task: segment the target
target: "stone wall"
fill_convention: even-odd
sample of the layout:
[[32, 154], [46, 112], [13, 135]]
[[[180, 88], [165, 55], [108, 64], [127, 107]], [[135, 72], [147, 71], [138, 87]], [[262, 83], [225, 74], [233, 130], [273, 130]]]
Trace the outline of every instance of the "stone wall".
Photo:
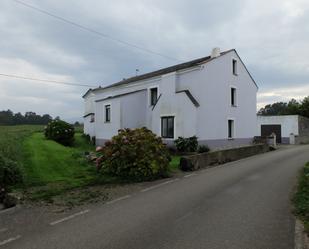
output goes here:
[[304, 116], [299, 116], [299, 122], [298, 120], [299, 130], [299, 136], [309, 136], [309, 118], [303, 117]]
[[262, 153], [268, 152], [271, 148], [266, 144], [258, 144], [256, 145], [246, 146], [242, 147], [216, 151], [181, 157], [180, 162], [180, 168], [185, 171], [190, 171], [197, 170], [201, 168], [205, 168], [220, 164], [237, 160], [247, 157]]
[[296, 136], [295, 139], [295, 144], [308, 144], [309, 142], [309, 118], [303, 117], [304, 116], [299, 116], [298, 122], [299, 130], [299, 136]]

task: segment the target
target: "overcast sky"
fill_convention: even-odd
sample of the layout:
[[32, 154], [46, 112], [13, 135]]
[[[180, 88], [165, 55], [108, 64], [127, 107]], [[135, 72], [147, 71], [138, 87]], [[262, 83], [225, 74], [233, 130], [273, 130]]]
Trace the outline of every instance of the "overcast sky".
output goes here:
[[[120, 40], [184, 61], [209, 55], [212, 47], [219, 47], [224, 51], [235, 47], [259, 86], [258, 107], [277, 101], [286, 101], [292, 98], [301, 99], [309, 94], [309, 0], [158, 0], [116, 0], [112, 1], [98, 0], [22, 0], [24, 2], [83, 25]], [[134, 48], [87, 32], [28, 8], [11, 0], [1, 0], [0, 17], [0, 73], [17, 75], [62, 81], [104, 86], [135, 75], [135, 68], [144, 73], [175, 64], [179, 62], [144, 52]], [[83, 114], [83, 101], [81, 96], [88, 88], [51, 84], [0, 77], [0, 109], [10, 109], [16, 112], [34, 111], [40, 114], [48, 113], [71, 121], [80, 118]]]

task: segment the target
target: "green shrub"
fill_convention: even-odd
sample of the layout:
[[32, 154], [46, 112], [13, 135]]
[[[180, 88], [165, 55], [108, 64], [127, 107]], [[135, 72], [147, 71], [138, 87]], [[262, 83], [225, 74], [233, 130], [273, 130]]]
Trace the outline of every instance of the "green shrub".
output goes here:
[[7, 192], [9, 187], [21, 182], [22, 182], [22, 175], [18, 166], [17, 163], [7, 158], [5, 158], [1, 153], [0, 156], [0, 202], [2, 202]]
[[169, 162], [171, 159], [167, 148], [163, 143], [161, 138], [157, 136], [149, 130], [145, 128], [141, 128], [137, 129], [122, 129], [118, 131], [118, 135], [114, 136], [111, 140], [106, 142], [104, 147], [96, 149], [101, 156], [97, 159], [97, 165], [98, 169], [110, 175], [119, 177], [127, 180], [136, 181], [154, 180], [155, 179], [167, 176]]
[[181, 137], [177, 137], [179, 138], [175, 140], [174, 143], [176, 147], [179, 152], [196, 152], [198, 147], [198, 143], [196, 135], [188, 138]]
[[210, 151], [210, 148], [206, 145], [201, 145], [199, 146], [198, 147], [198, 153], [205, 153]]
[[53, 140], [63, 145], [68, 146], [72, 145], [74, 141], [74, 132], [75, 134], [74, 126], [64, 121], [58, 120], [52, 120], [45, 128], [45, 138]]

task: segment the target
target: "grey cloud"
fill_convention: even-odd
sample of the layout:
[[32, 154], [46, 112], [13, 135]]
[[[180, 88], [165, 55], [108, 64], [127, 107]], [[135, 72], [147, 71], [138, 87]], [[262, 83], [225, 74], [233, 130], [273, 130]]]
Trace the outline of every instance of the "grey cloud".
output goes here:
[[[117, 38], [183, 60], [187, 60], [208, 55], [212, 47], [219, 46], [223, 49], [236, 48], [259, 85], [261, 91], [269, 91], [281, 87], [291, 87], [309, 84], [309, 63], [307, 59], [309, 55], [308, 43], [309, 39], [308, 24], [309, 14], [308, 9], [309, 5], [300, 0], [294, 1], [292, 6], [286, 6], [290, 1], [250, 1], [239, 0], [233, 1], [225, 0], [213, 1], [209, 0], [183, 1], [133, 0], [129, 2], [124, 0], [114, 1], [101, 1], [95, 0], [83, 1], [27, 0], [28, 3]], [[71, 81], [102, 85], [109, 84], [134, 75], [136, 67], [143, 73], [171, 65], [176, 62], [145, 53], [135, 49], [83, 31], [8, 0], [3, 0], [0, 12], [1, 49], [0, 58], [13, 61], [17, 58], [30, 64], [38, 71], [49, 77], [67, 76]], [[82, 116], [83, 111], [81, 95], [85, 92], [85, 88], [71, 87], [69, 91], [64, 91], [52, 85], [47, 86], [54, 93], [48, 97], [40, 87], [30, 92], [26, 86], [31, 84], [21, 81], [14, 81], [16, 86], [23, 85], [16, 91], [12, 91], [13, 87], [0, 78], [0, 91], [12, 92], [5, 101], [0, 101], [0, 110], [5, 105], [16, 111], [25, 109], [18, 102], [19, 95], [30, 111], [45, 112], [44, 107], [36, 105], [33, 98], [44, 99], [45, 103], [49, 101], [62, 106], [51, 111], [67, 118]], [[265, 97], [263, 101], [271, 102], [281, 97]], [[29, 71], [30, 76], [34, 72]]]

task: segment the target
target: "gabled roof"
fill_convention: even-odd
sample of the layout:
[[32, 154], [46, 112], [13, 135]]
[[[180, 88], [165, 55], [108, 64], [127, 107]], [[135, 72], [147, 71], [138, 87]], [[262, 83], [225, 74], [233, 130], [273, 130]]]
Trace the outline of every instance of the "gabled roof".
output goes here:
[[[166, 74], [180, 70], [186, 69], [206, 63], [212, 60], [217, 58], [218, 57], [212, 58], [211, 56], [208, 56], [200, 58], [187, 62], [168, 67], [158, 70], [144, 74], [129, 78], [104, 87], [99, 87], [94, 89], [90, 89], [82, 96], [84, 97], [90, 92], [96, 91], [99, 90], [106, 89], [118, 86], [126, 85], [134, 82], [151, 78]], [[232, 51], [233, 51], [238, 55], [235, 49], [231, 49], [220, 53], [220, 56], [224, 55]], [[247, 71], [252, 79], [255, 85], [257, 86], [254, 80], [250, 74], [246, 67], [245, 67]]]

